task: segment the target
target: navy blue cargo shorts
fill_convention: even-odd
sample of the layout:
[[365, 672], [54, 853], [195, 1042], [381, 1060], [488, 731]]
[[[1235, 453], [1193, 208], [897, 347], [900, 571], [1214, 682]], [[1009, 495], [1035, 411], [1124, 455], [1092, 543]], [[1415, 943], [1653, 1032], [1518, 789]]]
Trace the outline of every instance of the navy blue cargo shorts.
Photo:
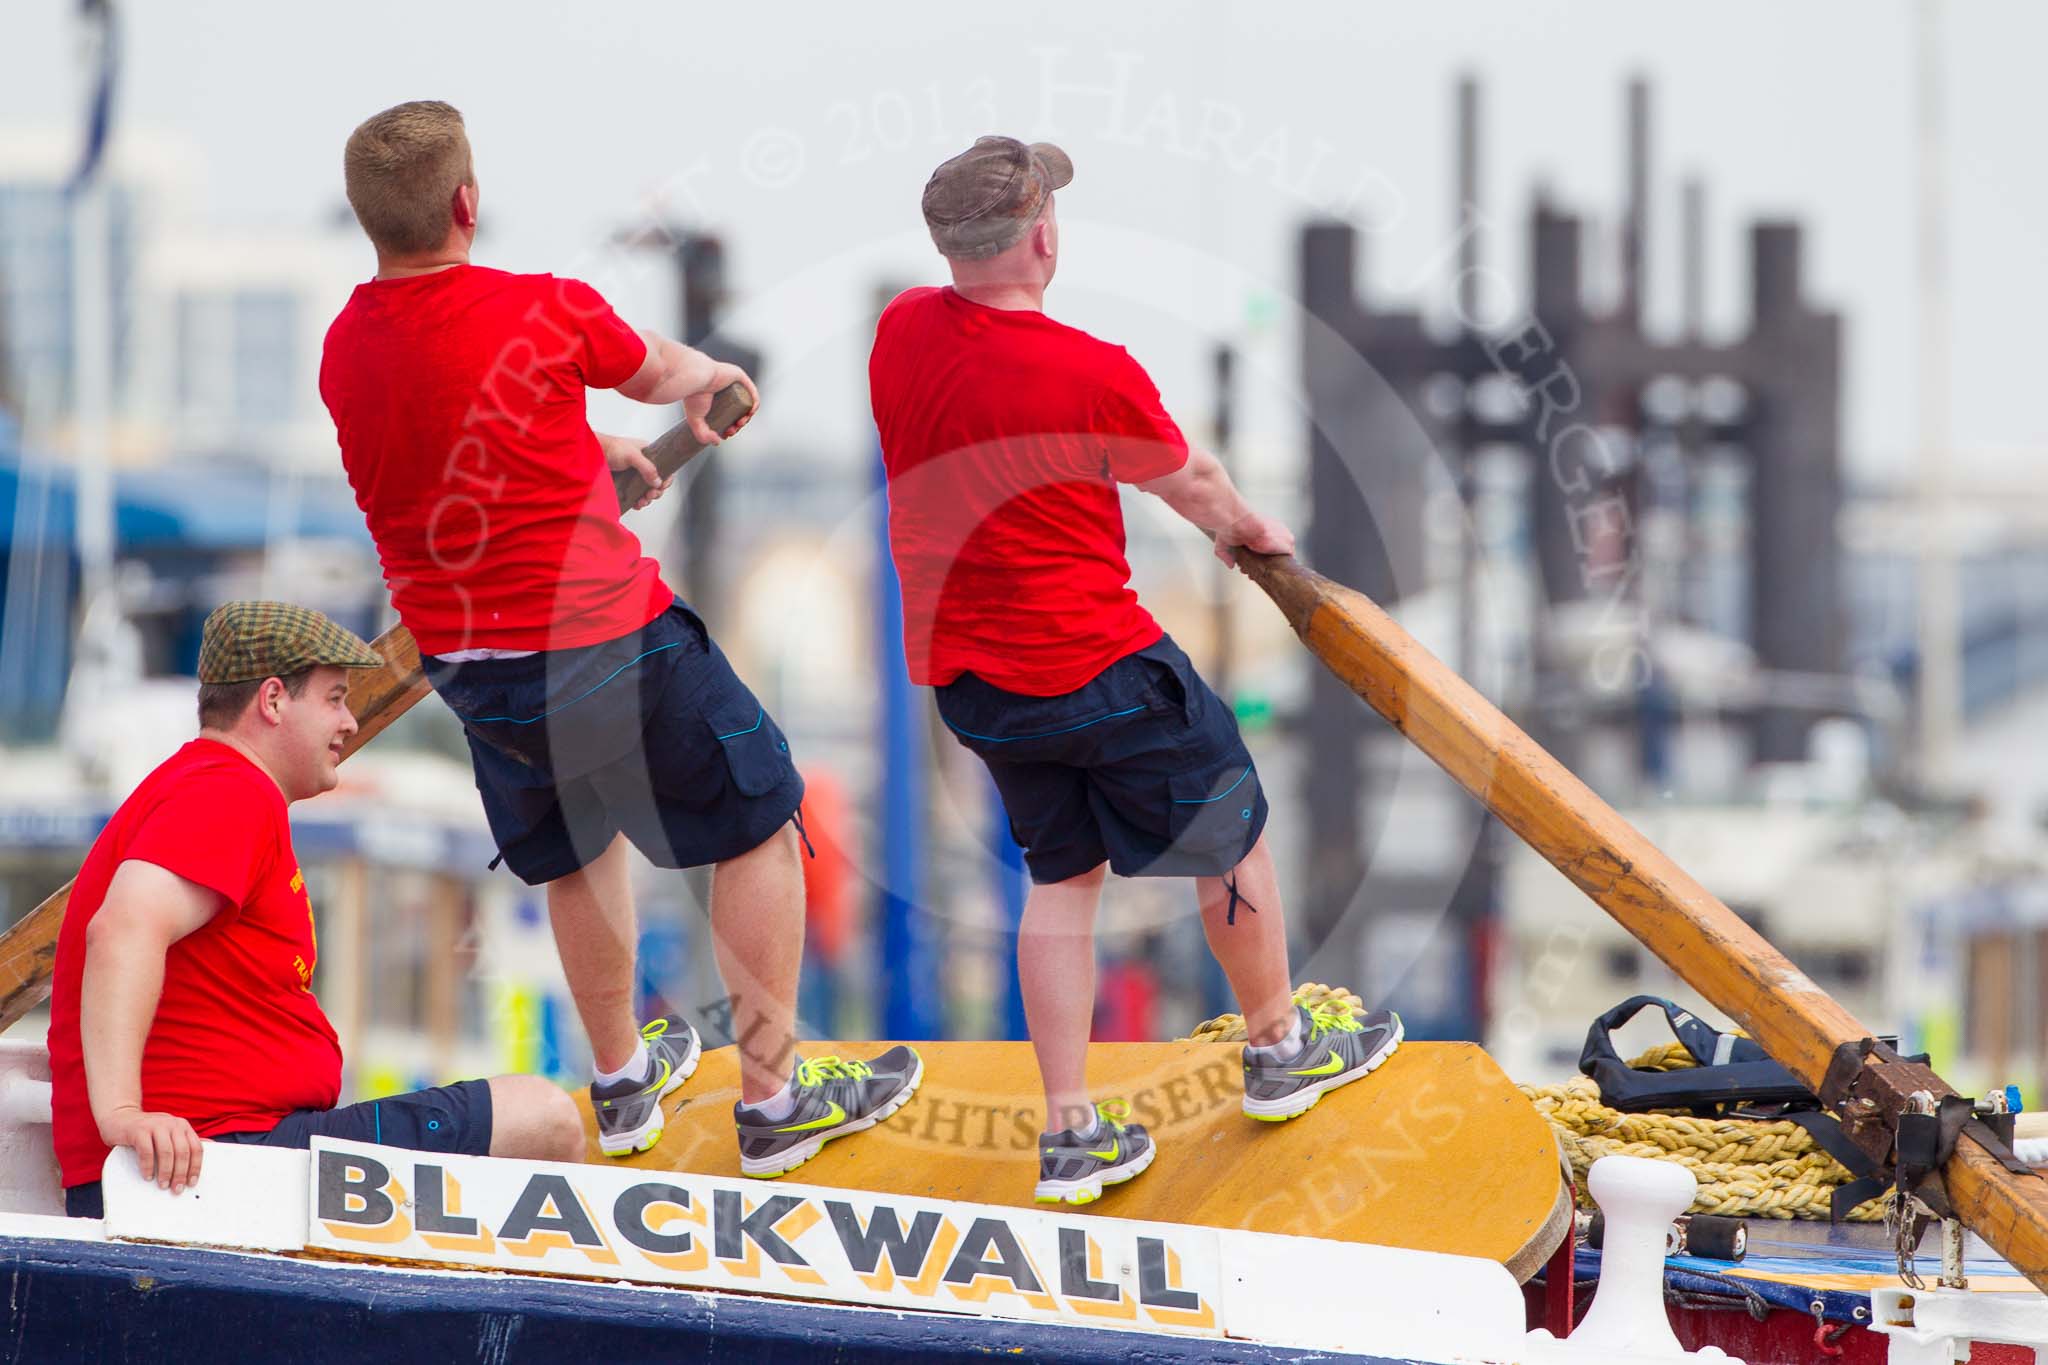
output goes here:
[[1037, 697], [1010, 692], [968, 673], [935, 690], [940, 715], [962, 744], [983, 759], [994, 779], [1033, 881], [1049, 884], [1078, 876], [1105, 862], [1122, 876], [1224, 876], [1248, 854], [1264, 828], [1269, 807], [1230, 708], [1208, 687], [1170, 636], [1118, 660], [1078, 690], [1054, 697]]
[[[493, 1132], [494, 1109], [488, 1081], [475, 1079], [331, 1109], [293, 1111], [268, 1130], [215, 1134], [209, 1142], [305, 1149], [314, 1137], [323, 1136], [430, 1152], [488, 1156]], [[65, 1189], [66, 1212], [71, 1217], [104, 1218], [103, 1183], [94, 1181]]]
[[782, 731], [736, 674], [695, 613], [678, 601], [638, 632], [598, 644], [513, 658], [453, 663], [425, 659], [428, 682], [463, 723], [488, 821], [505, 864], [531, 886], [550, 882], [589, 865], [622, 833], [657, 867], [686, 868], [724, 861], [756, 848], [796, 816], [805, 789]]
[[298, 1110], [285, 1116], [270, 1130], [217, 1135], [213, 1141], [276, 1147], [307, 1148], [314, 1137], [329, 1137], [431, 1152], [481, 1156], [489, 1154], [495, 1114], [488, 1080], [475, 1079], [325, 1110]]

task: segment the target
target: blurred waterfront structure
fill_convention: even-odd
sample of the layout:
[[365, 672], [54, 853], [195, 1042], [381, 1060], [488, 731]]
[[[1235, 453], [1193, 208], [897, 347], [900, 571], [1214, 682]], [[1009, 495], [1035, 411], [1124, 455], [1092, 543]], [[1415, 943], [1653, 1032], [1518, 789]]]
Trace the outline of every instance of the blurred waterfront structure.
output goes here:
[[[57, 423], [76, 409], [76, 227], [66, 184], [78, 155], [73, 137], [50, 130], [12, 128], [0, 135], [0, 355], [7, 368], [0, 392], [18, 418], [24, 410]], [[140, 259], [143, 242], [162, 211], [167, 179], [177, 176], [177, 145], [146, 140], [110, 170], [107, 197], [109, 303], [114, 337], [113, 386], [117, 411], [130, 411], [138, 399], [137, 318], [141, 306]]]
[[[2044, 784], [2007, 771], [1972, 738], [2048, 683], [2048, 550], [2035, 489], [1987, 490], [1962, 514], [1956, 497], [1848, 485], [1839, 438], [1844, 321], [1805, 294], [1801, 228], [1793, 221], [1756, 222], [1747, 235], [1749, 317], [1735, 336], [1705, 331], [1705, 187], [1689, 182], [1681, 199], [1683, 306], [1674, 332], [1645, 327], [1651, 174], [1649, 87], [1627, 90], [1623, 204], [1605, 218], [1568, 209], [1539, 188], [1526, 214], [1527, 301], [1479, 323], [1479, 87], [1468, 80], [1455, 98], [1457, 196], [1449, 234], [1460, 259], [1452, 326], [1437, 300], [1377, 294], [1366, 238], [1345, 222], [1310, 223], [1300, 233], [1303, 385], [1310, 405], [1308, 554], [1316, 566], [1362, 588], [1511, 713], [1521, 725], [1865, 1019], [1969, 1074], [2038, 1085], [2048, 1021], [2001, 1003], [2040, 993], [2034, 969], [2001, 948], [1965, 949], [1963, 934], [2013, 937], [1982, 905], [2030, 904], [2048, 885], [2037, 820]], [[1342, 687], [1315, 669], [1302, 724], [1307, 771], [1298, 805], [1313, 828], [1300, 862], [1311, 977], [1344, 981], [1401, 1007], [1413, 1035], [1483, 1036], [1516, 1074], [1552, 1076], [1575, 1060], [1590, 1013], [1641, 990], [1703, 1003], [1542, 860], [1520, 846]], [[1921, 707], [1928, 595], [1958, 581], [1950, 752], [1971, 762], [1930, 766]]]
[[0, 143], [0, 514], [0, 740], [50, 738], [79, 655], [136, 649], [145, 675], [191, 671], [203, 614], [226, 597], [291, 593], [373, 634], [384, 605], [366, 535], [338, 474], [331, 427], [316, 390], [320, 340], [362, 267], [356, 243], [334, 230], [237, 235], [204, 228], [191, 210], [203, 193], [204, 167], [180, 140], [143, 132], [128, 134], [104, 164], [109, 409], [92, 426], [106, 442], [93, 464], [111, 484], [110, 531], [121, 566], [96, 617], [114, 633], [104, 638], [79, 633], [88, 610], [82, 500], [86, 486], [79, 416], [80, 220], [67, 187], [77, 152], [70, 136], [10, 128]]
[[[315, 384], [321, 337], [362, 272], [364, 254], [351, 228], [235, 234], [201, 224], [191, 210], [205, 183], [195, 154], [175, 138], [133, 132], [109, 158], [106, 171], [113, 463], [134, 465], [182, 455], [240, 455], [326, 468], [333, 451], [332, 431]], [[42, 448], [64, 455], [74, 450], [78, 301], [76, 222], [66, 185], [77, 153], [71, 138], [37, 129], [0, 129], [0, 399]]]
[[144, 261], [144, 388], [160, 421], [169, 457], [258, 455], [288, 476], [332, 477], [335, 467], [334, 429], [318, 393], [318, 366], [325, 330], [363, 274], [365, 253], [352, 234], [337, 232], [240, 237], [221, 233], [183, 235], [153, 244]]

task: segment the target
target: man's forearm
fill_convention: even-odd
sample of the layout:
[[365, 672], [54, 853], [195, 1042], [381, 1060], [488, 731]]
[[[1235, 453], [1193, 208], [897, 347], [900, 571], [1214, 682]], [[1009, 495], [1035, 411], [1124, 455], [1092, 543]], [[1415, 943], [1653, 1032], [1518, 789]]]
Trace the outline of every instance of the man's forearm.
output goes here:
[[715, 376], [716, 362], [702, 352], [669, 338], [661, 337], [659, 341], [660, 348], [661, 378], [651, 391], [638, 400], [655, 406], [677, 403], [709, 386]]
[[95, 933], [89, 927], [80, 993], [80, 1035], [91, 1111], [97, 1124], [104, 1125], [108, 1117], [120, 1108], [142, 1106], [141, 1066], [148, 1030], [160, 1000], [165, 964], [165, 949], [134, 933]]
[[1213, 533], [1225, 531], [1254, 513], [1220, 462], [1210, 453], [1196, 448], [1190, 452], [1187, 477], [1156, 490], [1174, 511], [1202, 530]]

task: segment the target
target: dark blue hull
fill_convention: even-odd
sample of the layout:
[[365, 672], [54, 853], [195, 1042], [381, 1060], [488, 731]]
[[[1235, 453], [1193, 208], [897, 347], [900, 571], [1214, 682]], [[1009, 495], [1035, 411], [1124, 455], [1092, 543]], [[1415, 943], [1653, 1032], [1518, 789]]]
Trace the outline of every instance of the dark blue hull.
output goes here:
[[11, 1239], [0, 1243], [0, 1267], [8, 1275], [6, 1332], [0, 1350], [9, 1362], [126, 1365], [130, 1362], [288, 1362], [292, 1365], [337, 1365], [341, 1362], [477, 1361], [482, 1365], [548, 1365], [581, 1359], [613, 1365], [808, 1361], [859, 1362], [943, 1361], [982, 1358], [1134, 1365], [1189, 1361], [1285, 1362], [1330, 1359], [1329, 1355], [1217, 1341], [992, 1320], [826, 1307], [785, 1301], [506, 1276], [413, 1273], [156, 1246]]

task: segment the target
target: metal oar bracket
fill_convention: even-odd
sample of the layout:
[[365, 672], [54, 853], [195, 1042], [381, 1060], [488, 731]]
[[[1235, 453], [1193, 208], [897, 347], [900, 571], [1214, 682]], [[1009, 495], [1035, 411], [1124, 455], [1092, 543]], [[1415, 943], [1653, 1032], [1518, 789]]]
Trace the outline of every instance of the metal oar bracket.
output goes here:
[[1818, 1092], [1825, 1106], [1836, 1114], [1845, 1133], [1892, 1177], [1886, 1224], [1893, 1230], [1901, 1279], [1916, 1289], [1924, 1286], [1914, 1267], [1914, 1254], [1929, 1223], [1938, 1218], [1944, 1223], [1943, 1284], [1960, 1288], [1962, 1231], [1943, 1171], [1966, 1134], [2011, 1173], [2033, 1179], [2041, 1178], [2013, 1152], [2014, 1124], [2002, 1092], [1982, 1101], [1955, 1093], [1920, 1059], [1905, 1057], [1883, 1040], [1867, 1037], [1836, 1049]]

